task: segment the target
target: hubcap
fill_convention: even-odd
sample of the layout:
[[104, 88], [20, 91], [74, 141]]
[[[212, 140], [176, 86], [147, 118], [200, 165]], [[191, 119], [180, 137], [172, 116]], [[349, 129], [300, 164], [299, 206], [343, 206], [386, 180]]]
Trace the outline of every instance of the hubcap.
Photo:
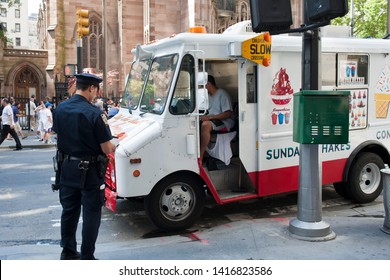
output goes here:
[[365, 165], [361, 172], [360, 177], [360, 187], [362, 191], [366, 194], [370, 194], [374, 192], [378, 187], [379, 183], [380, 185], [381, 176], [379, 168], [377, 165], [370, 163], [366, 165]]
[[160, 210], [163, 215], [168, 219], [174, 221], [182, 220], [189, 216], [193, 210], [194, 200], [195, 199], [194, 194], [192, 190], [188, 185], [184, 184], [176, 184], [168, 187], [166, 189], [162, 194], [160, 200]]

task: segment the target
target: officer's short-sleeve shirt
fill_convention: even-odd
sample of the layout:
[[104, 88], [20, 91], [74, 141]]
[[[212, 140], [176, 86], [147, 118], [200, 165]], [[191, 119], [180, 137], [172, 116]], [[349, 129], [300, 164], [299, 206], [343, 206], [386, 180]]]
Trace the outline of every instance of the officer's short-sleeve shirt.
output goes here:
[[55, 112], [54, 117], [53, 129], [57, 134], [58, 143], [57, 144], [59, 150], [66, 154], [77, 157], [90, 156], [96, 156], [103, 153], [99, 145], [112, 139], [110, 128], [109, 128], [105, 114], [86, 100], [83, 96], [76, 94], [71, 98], [59, 104]]

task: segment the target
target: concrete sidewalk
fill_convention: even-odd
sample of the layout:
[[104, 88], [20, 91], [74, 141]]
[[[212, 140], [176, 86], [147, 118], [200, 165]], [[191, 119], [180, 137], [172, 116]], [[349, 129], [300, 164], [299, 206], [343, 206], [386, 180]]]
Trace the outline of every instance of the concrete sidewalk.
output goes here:
[[[56, 143], [55, 134], [51, 134], [51, 142], [53, 143], [47, 144], [46, 144], [41, 141], [40, 142], [38, 137], [37, 137], [35, 132], [30, 132], [27, 138], [23, 139], [20, 136], [19, 138], [21, 142], [23, 148], [48, 148], [55, 147]], [[0, 149], [15, 149], [16, 147], [15, 142], [12, 138], [12, 140], [7, 140], [7, 139], [0, 145]], [[27, 134], [27, 131], [23, 131], [23, 133]]]
[[[254, 219], [237, 218], [237, 220], [209, 229], [191, 232], [191, 231], [176, 235], [140, 239], [127, 242], [116, 242], [114, 237], [110, 243], [97, 243], [95, 256], [102, 260], [247, 260], [251, 259], [260, 260], [390, 260], [390, 235], [380, 231], [384, 221], [384, 206], [378, 203], [351, 209], [335, 210], [323, 212], [323, 221], [328, 222], [337, 236], [333, 240], [317, 242], [303, 241], [291, 236], [288, 231], [289, 221], [297, 217]], [[61, 249], [58, 244], [31, 244], [0, 247], [0, 260], [58, 260]]]

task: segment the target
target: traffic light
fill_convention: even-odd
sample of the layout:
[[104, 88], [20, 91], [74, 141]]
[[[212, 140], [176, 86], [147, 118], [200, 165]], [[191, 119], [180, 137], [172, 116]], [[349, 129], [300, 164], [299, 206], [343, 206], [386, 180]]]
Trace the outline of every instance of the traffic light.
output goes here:
[[291, 4], [290, 0], [250, 0], [251, 19], [252, 27], [253, 32], [288, 30], [292, 24], [292, 17]]
[[306, 1], [307, 7], [306, 5], [307, 10], [306, 10], [308, 17], [311, 22], [315, 22], [328, 21], [337, 17], [342, 17], [348, 13], [348, 0], [312, 0]]
[[80, 38], [89, 34], [89, 11], [84, 9], [78, 9], [76, 13], [78, 17], [78, 18], [77, 22], [78, 26], [77, 30], [79, 38]]

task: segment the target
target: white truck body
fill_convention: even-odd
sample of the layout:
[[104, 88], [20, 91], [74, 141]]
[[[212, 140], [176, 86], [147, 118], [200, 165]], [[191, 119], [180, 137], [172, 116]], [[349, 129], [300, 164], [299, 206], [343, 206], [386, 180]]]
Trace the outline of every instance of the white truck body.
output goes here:
[[[242, 42], [258, 35], [248, 31], [249, 22], [243, 22], [229, 29], [223, 34], [205, 34], [183, 33], [135, 49], [135, 60], [129, 75], [120, 113], [109, 121], [113, 135], [119, 136], [120, 142], [107, 171], [106, 190], [107, 206], [114, 210], [116, 198], [145, 197], [145, 208], [151, 219], [158, 227], [168, 230], [187, 228], [197, 220], [204, 205], [205, 189], [220, 204], [296, 191], [299, 185], [299, 166], [300, 144], [293, 141], [293, 93], [301, 90], [302, 40], [301, 36], [272, 36], [272, 54], [270, 66], [265, 67], [242, 57]], [[346, 197], [362, 202], [372, 201], [380, 194], [382, 187], [380, 169], [389, 162], [390, 124], [388, 109], [390, 98], [390, 45], [386, 39], [322, 38], [322, 90], [350, 90], [350, 110], [349, 144], [322, 144], [319, 149], [322, 166], [322, 184], [334, 184], [337, 192]], [[229, 166], [217, 161], [215, 170], [206, 164], [199, 161], [199, 116], [204, 113], [201, 107], [202, 91], [199, 79], [205, 71], [216, 78], [217, 86], [227, 90], [235, 106], [237, 126], [237, 135], [231, 142], [232, 157]]]

